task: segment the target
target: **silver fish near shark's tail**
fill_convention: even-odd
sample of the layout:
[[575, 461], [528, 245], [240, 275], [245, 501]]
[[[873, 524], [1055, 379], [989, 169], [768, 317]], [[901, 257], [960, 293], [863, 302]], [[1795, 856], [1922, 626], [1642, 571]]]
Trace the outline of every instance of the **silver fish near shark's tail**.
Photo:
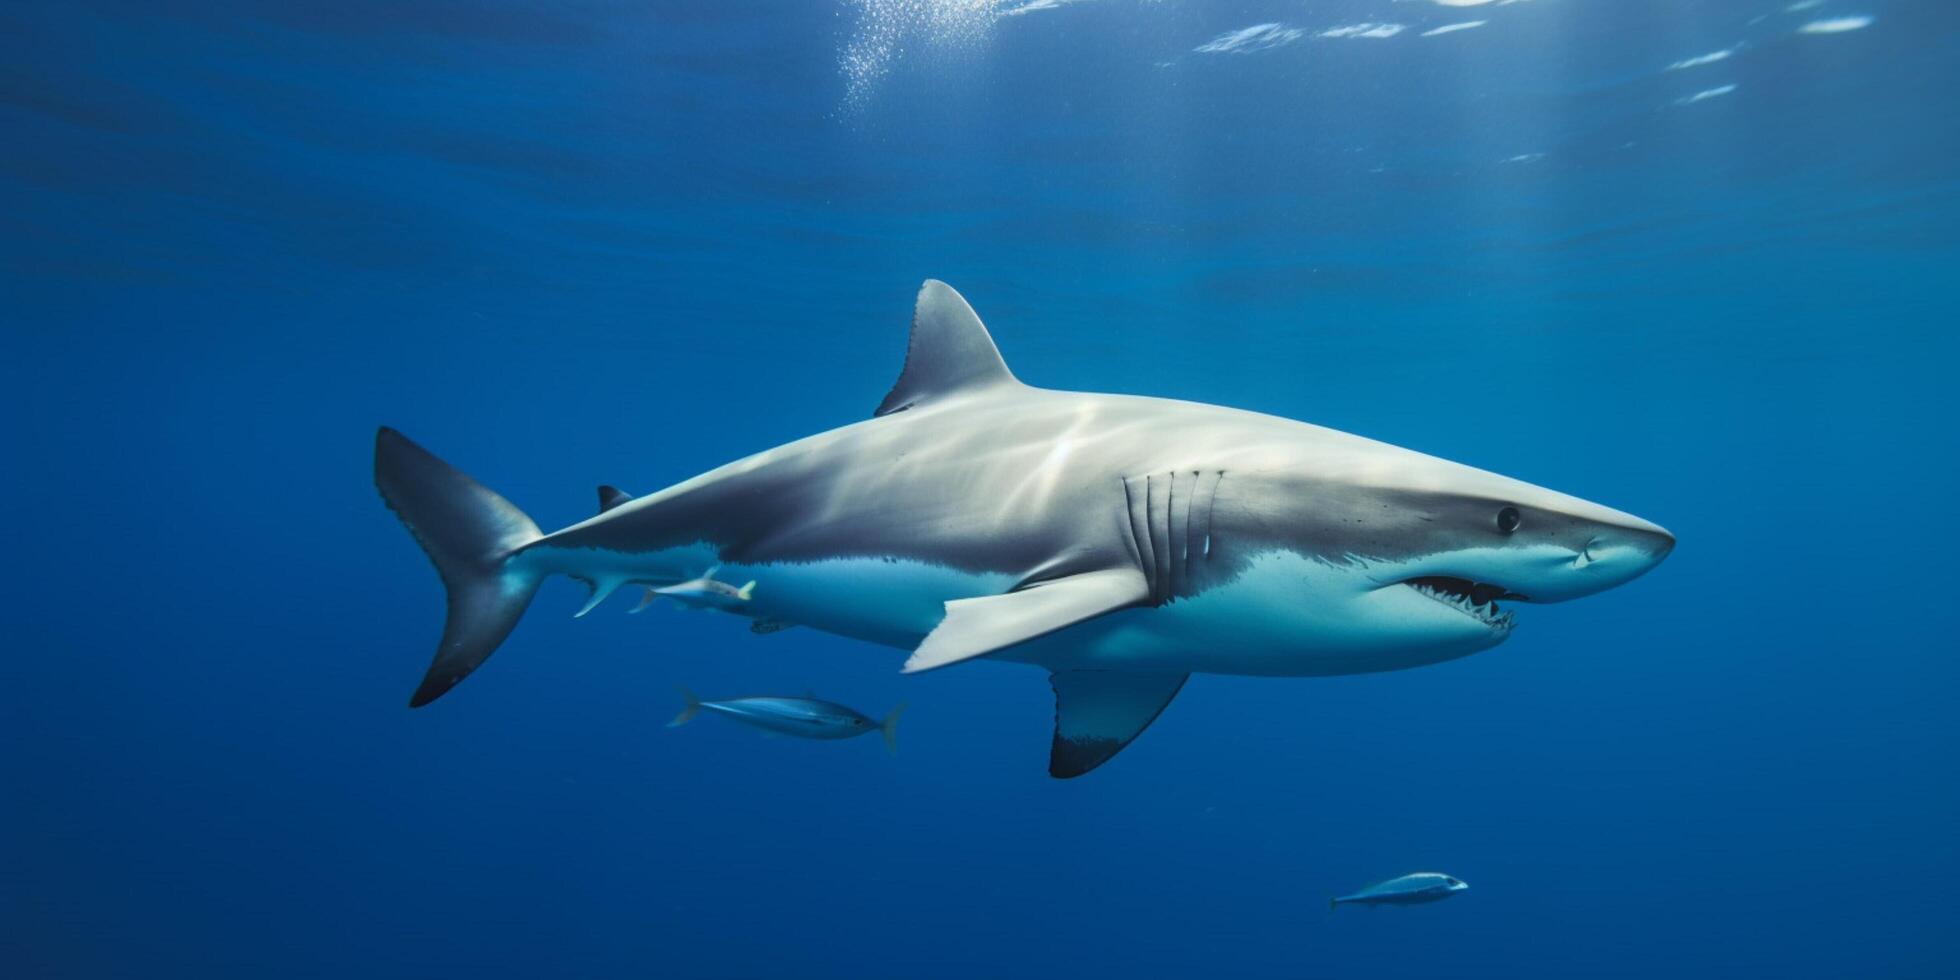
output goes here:
[[447, 618], [438, 649], [409, 706], [417, 708], [441, 696], [490, 656], [523, 614], [540, 583], [537, 575], [511, 569], [509, 559], [514, 553], [543, 536], [539, 528], [515, 506], [390, 428], [383, 427], [376, 434], [374, 480], [384, 499], [432, 560], [447, 590]]
[[879, 728], [888, 752], [895, 755], [898, 750], [896, 735], [896, 728], [901, 714], [905, 708], [905, 703], [901, 702], [893, 708], [879, 724]]

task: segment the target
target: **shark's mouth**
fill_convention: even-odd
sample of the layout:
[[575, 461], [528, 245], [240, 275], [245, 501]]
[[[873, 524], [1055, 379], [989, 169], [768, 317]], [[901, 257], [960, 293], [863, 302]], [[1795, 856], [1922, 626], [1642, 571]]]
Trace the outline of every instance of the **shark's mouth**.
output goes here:
[[1515, 621], [1513, 613], [1500, 610], [1497, 605], [1498, 599], [1515, 599], [1528, 601], [1527, 597], [1509, 591], [1502, 586], [1445, 576], [1424, 576], [1407, 580], [1402, 583], [1418, 593], [1457, 610], [1494, 629], [1508, 631], [1513, 627]]

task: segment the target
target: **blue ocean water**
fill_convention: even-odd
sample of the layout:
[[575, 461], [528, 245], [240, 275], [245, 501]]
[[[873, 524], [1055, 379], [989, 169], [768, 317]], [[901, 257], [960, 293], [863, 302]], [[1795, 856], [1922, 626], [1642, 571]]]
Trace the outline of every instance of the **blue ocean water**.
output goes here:
[[[1930, 0], [1098, 2], [238, 2], [10, 4], [0, 15], [0, 307], [9, 569], [0, 691], [0, 973], [9, 976], [1006, 976], [1941, 977], [1960, 953], [1960, 717], [1951, 596], [1960, 237], [1960, 9]], [[554, 527], [587, 517], [599, 482], [647, 492], [748, 453], [869, 415], [900, 367], [912, 293], [930, 275], [970, 298], [1020, 378], [1041, 386], [1181, 396], [1305, 419], [1517, 476], [1653, 518], [1680, 536], [1676, 554], [1638, 583], [1569, 605], [1524, 608], [1517, 636], [1489, 653], [1418, 670], [1330, 680], [1196, 676], [1157, 724], [1106, 768], [1068, 783], [1044, 775], [1053, 703], [1038, 670], [986, 662], [902, 678], [899, 652], [803, 630], [754, 637], [729, 617], [612, 605], [573, 622], [582, 589], [553, 580], [497, 657], [436, 705], [405, 709], [441, 628], [441, 585], [370, 483], [374, 427], [395, 425]], [[713, 719], [668, 731], [681, 683], [709, 697], [814, 691], [875, 716], [908, 701], [895, 759], [870, 740], [773, 741]], [[1327, 912], [1326, 897], [1417, 869], [1453, 873], [1473, 889], [1433, 907]]]

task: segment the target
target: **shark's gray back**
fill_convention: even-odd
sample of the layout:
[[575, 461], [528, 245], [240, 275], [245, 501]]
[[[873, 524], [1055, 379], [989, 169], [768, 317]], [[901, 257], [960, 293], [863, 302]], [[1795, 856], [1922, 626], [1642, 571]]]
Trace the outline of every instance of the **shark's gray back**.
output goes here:
[[807, 562], [839, 557], [887, 557], [918, 560], [968, 571], [1048, 577], [1135, 560], [1151, 552], [1151, 526], [1132, 527], [1132, 509], [1146, 516], [1154, 503], [1161, 524], [1175, 516], [1180, 546], [1207, 525], [1224, 472], [1264, 464], [1247, 428], [1311, 429], [1303, 424], [1244, 412], [1162, 399], [1050, 391], [1015, 385], [860, 422], [760, 453], [616, 508], [544, 539], [552, 546], [652, 551], [706, 541], [731, 563]]

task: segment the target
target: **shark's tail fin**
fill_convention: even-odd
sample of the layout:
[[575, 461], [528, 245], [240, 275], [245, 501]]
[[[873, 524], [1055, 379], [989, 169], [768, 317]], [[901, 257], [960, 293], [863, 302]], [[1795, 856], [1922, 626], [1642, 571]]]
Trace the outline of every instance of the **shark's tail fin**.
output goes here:
[[696, 716], [701, 706], [699, 699], [687, 688], [681, 687], [680, 691], [686, 702], [681, 712], [670, 721], [667, 727], [676, 727], [686, 723]]
[[897, 751], [896, 726], [906, 705], [902, 702], [890, 711], [880, 724], [880, 731], [888, 751], [895, 755]]
[[738, 589], [736, 593], [738, 599], [745, 601], [751, 600], [756, 583], [757, 584], [755, 580], [750, 580]]
[[390, 428], [379, 429], [375, 445], [375, 482], [384, 499], [432, 560], [447, 590], [447, 618], [437, 652], [409, 706], [417, 708], [441, 696], [490, 656], [511, 630], [528, 605], [539, 584], [539, 577], [511, 570], [508, 560], [516, 551], [543, 536], [537, 526], [515, 506]]

